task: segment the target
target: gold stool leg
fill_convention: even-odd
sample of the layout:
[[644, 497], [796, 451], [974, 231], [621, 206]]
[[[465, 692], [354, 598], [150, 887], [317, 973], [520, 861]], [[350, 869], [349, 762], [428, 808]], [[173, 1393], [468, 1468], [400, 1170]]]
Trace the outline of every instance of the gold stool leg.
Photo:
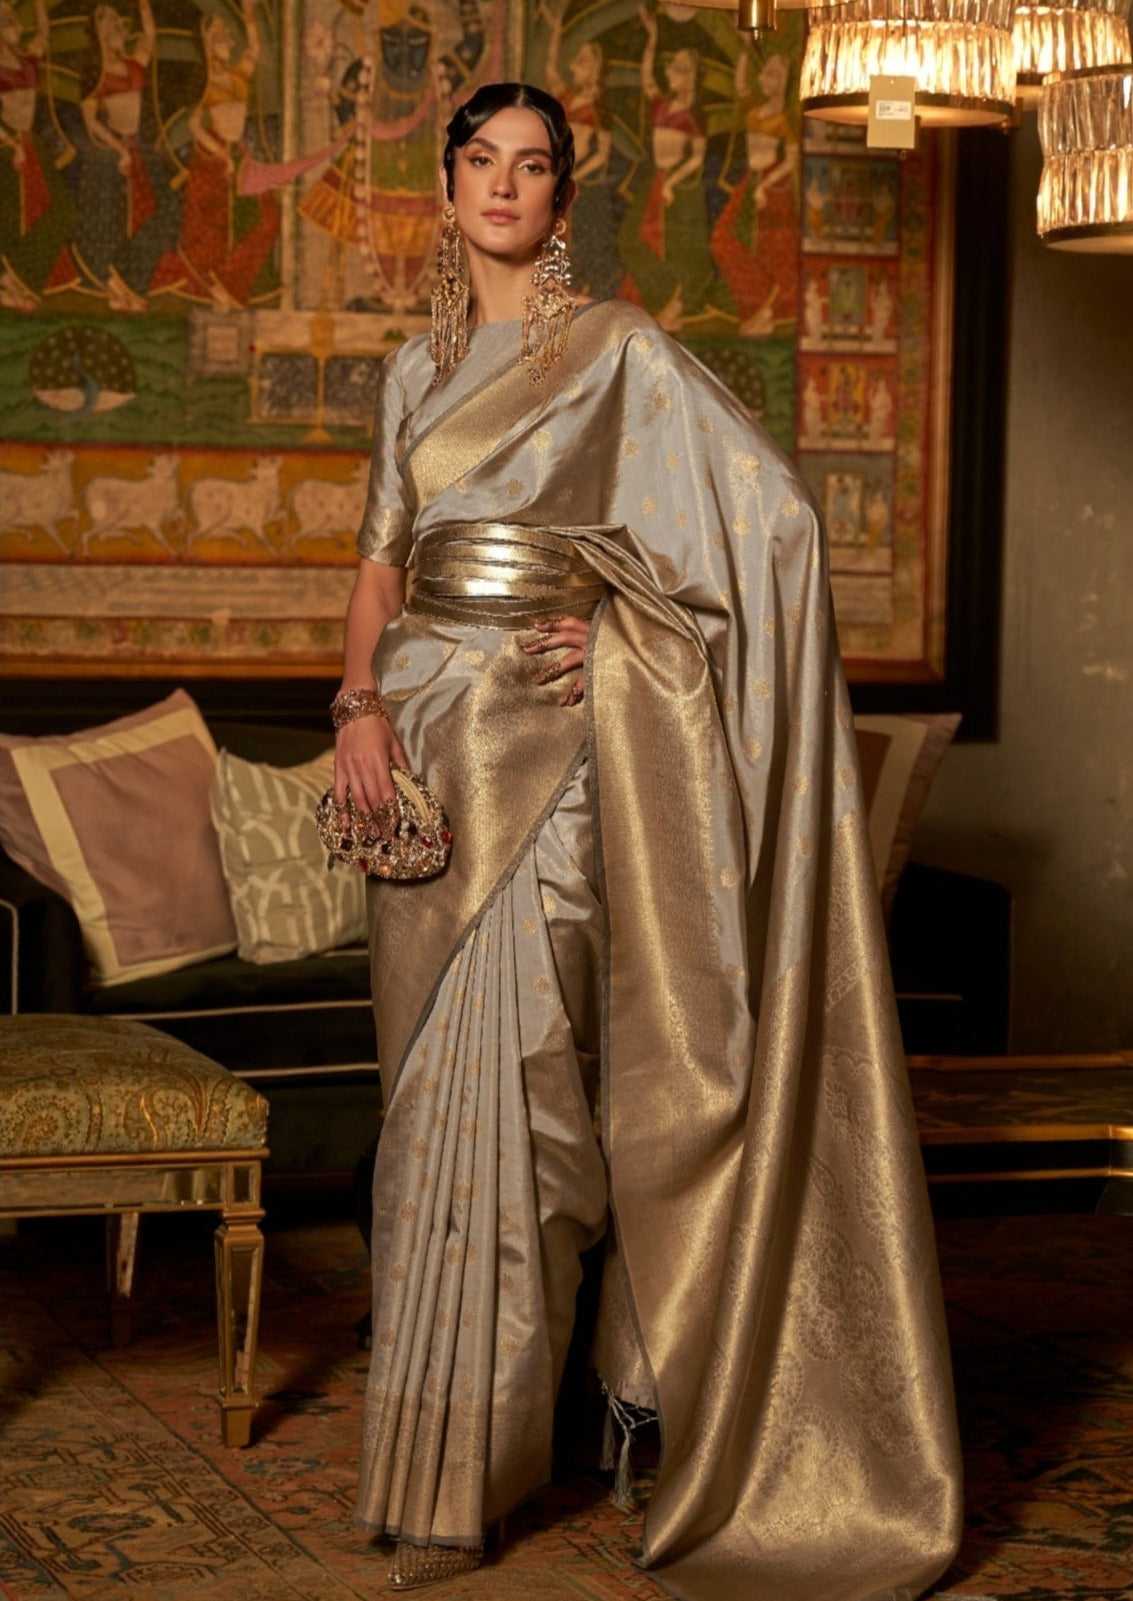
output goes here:
[[254, 1377], [262, 1280], [264, 1240], [258, 1225], [259, 1211], [250, 1217], [246, 1211], [233, 1215], [226, 1211], [215, 1235], [222, 1440], [226, 1446], [241, 1447], [250, 1444], [252, 1419], [257, 1404]]
[[133, 1290], [140, 1219], [140, 1212], [132, 1211], [111, 1214], [107, 1219], [106, 1238], [110, 1336], [112, 1346], [116, 1348], [128, 1345], [132, 1337]]

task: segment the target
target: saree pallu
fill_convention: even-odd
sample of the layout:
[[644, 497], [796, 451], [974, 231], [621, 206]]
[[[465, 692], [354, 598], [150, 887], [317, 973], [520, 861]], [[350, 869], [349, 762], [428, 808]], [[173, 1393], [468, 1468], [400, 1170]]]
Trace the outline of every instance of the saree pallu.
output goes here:
[[[450, 870], [431, 884], [370, 888], [374, 994], [387, 1112], [376, 1183], [374, 1348], [359, 1512], [363, 1522], [412, 1539], [467, 1542], [548, 1474], [552, 1400], [570, 1327], [578, 1254], [614, 1222], [597, 1348], [608, 1388], [657, 1408], [663, 1458], [645, 1520], [643, 1561], [675, 1595], [704, 1601], [911, 1601], [949, 1562], [959, 1535], [958, 1447], [930, 1224], [866, 835], [850, 712], [834, 643], [822, 536], [798, 478], [725, 390], [631, 307], [595, 306], [576, 318], [567, 355], [539, 395], [514, 368], [515, 323], [479, 330], [463, 368], [435, 391], [421, 342], [406, 345], [386, 370], [361, 553], [389, 562], [433, 551], [498, 517], [522, 543], [550, 530], [606, 588], [591, 630], [583, 707], [561, 707], [562, 684], [536, 685], [513, 618], [490, 625], [411, 609], [384, 631], [374, 664], [409, 761], [444, 798], [455, 828]], [[595, 1066], [601, 1077], [602, 1154], [591, 1132]]]

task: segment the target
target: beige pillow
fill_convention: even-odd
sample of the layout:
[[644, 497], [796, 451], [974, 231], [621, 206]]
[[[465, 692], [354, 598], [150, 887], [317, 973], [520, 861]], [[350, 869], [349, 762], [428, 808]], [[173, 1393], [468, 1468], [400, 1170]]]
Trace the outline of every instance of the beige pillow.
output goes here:
[[914, 829], [924, 806], [934, 774], [961, 721], [960, 714], [855, 716], [855, 729], [864, 784], [872, 852], [883, 909], [888, 917], [902, 870], [908, 860]]
[[232, 950], [236, 939], [207, 798], [216, 762], [216, 747], [196, 705], [183, 690], [147, 710], [86, 731], [62, 737], [27, 738], [0, 735], [0, 841], [9, 855], [30, 873], [68, 899], [78, 917], [95, 982], [110, 985], [169, 971]]
[[212, 811], [238, 939], [238, 954], [257, 965], [291, 960], [366, 938], [364, 874], [339, 866], [328, 872], [326, 851], [318, 837], [314, 817], [317, 802], [333, 781], [334, 752], [330, 751], [301, 766], [282, 768], [247, 761], [222, 750], [211, 792]]

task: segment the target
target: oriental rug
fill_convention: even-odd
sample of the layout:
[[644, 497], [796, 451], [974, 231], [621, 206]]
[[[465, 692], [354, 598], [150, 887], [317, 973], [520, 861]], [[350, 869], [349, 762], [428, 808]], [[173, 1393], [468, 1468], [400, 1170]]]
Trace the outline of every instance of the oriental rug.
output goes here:
[[[4, 1379], [0, 1594], [10, 1601], [134, 1597], [146, 1601], [341, 1601], [381, 1593], [387, 1560], [350, 1522], [365, 1363], [352, 1331], [368, 1300], [366, 1257], [352, 1224], [336, 1222], [278, 1226], [269, 1235], [259, 1372], [263, 1402], [252, 1449], [228, 1452], [219, 1444], [209, 1228], [206, 1219], [152, 1219], [142, 1244], [136, 1341], [119, 1352], [105, 1348], [97, 1231], [70, 1221], [37, 1222], [29, 1233], [38, 1250], [30, 1266], [9, 1257], [0, 1274], [0, 1326]], [[1130, 1595], [1129, 1552], [1133, 1545], [1133, 1282], [1116, 1267], [1130, 1253], [1128, 1218], [949, 1220], [939, 1229], [966, 1447], [969, 1516], [961, 1557], [937, 1589], [939, 1601], [1098, 1601]], [[655, 1601], [663, 1592], [633, 1565], [641, 1523], [610, 1504], [608, 1478], [578, 1470], [509, 1520], [507, 1541], [482, 1570], [428, 1592], [439, 1601]]]

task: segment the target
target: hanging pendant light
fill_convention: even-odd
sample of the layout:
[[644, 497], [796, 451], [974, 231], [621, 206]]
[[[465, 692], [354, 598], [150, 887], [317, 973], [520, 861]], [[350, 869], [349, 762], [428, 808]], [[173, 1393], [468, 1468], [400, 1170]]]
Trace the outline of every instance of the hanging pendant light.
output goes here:
[[1017, 0], [1013, 29], [1017, 82], [1017, 101], [1023, 106], [1038, 105], [1043, 78], [1048, 74], [1130, 61], [1130, 37], [1127, 19], [1129, 0]]
[[1014, 0], [838, 0], [834, 3], [808, 7], [809, 30], [801, 73], [800, 96], [803, 113], [836, 122], [861, 123], [867, 121], [870, 81], [879, 76], [916, 77], [916, 116], [927, 125], [972, 125], [1004, 123], [1012, 118], [1015, 93], [1015, 72], [1011, 30]]
[[1039, 109], [1039, 131], [1044, 157], [1037, 202], [1037, 231], [1045, 243], [1071, 251], [1133, 253], [1133, 63], [1052, 74], [1043, 86]]
[[775, 20], [776, 0], [739, 0], [737, 12], [737, 28], [742, 32], [750, 34], [754, 38], [775, 30]]

